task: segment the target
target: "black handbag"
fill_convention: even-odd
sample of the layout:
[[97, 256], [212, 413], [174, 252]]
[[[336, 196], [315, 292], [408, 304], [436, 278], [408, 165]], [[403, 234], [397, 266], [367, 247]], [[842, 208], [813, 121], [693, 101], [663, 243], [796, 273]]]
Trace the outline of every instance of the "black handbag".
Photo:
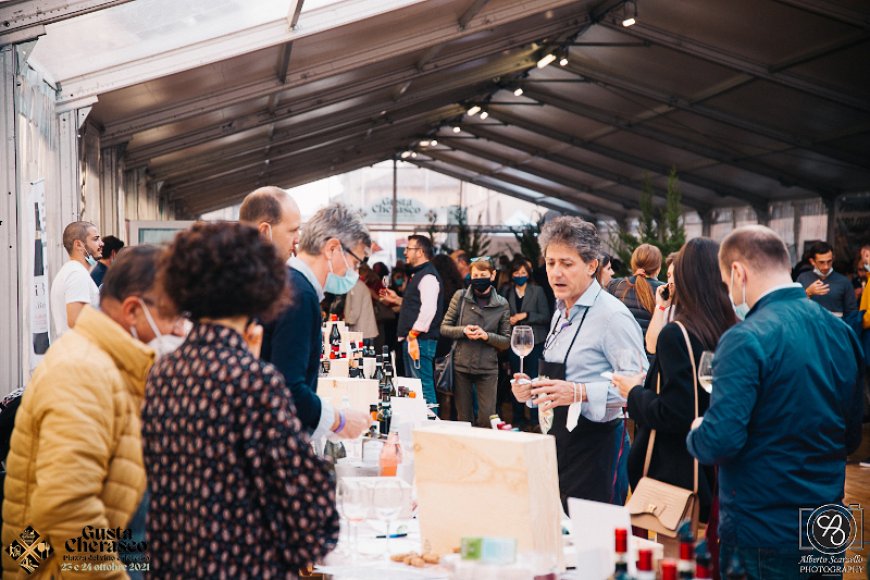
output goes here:
[[[454, 391], [454, 373], [453, 356], [458, 340], [454, 340], [448, 353], [442, 357], [437, 357], [434, 361], [434, 387], [437, 392], [447, 395], [453, 395]], [[463, 310], [464, 312], [464, 293], [459, 296], [460, 304], [460, 311], [456, 324], [461, 325]]]

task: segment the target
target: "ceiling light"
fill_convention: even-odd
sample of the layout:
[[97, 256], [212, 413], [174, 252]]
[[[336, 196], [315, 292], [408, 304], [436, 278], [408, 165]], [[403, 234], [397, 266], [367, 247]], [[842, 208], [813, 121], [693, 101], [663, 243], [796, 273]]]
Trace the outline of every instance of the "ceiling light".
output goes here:
[[481, 107], [476, 105], [474, 106], [473, 106], [467, 110], [467, 114], [470, 116], [474, 116], [475, 115], [479, 112], [481, 111]]
[[411, 152], [409, 151], [405, 151], [401, 153], [401, 158], [404, 159], [409, 158], [407, 157], [411, 156]]
[[635, 0], [628, 0], [623, 6], [623, 14], [622, 27], [630, 27], [636, 24], [637, 12], [637, 5]]
[[563, 57], [559, 62], [559, 65], [563, 67], [567, 65], [568, 63], [568, 59], [567, 57]]
[[454, 133], [460, 133], [461, 131], [461, 127], [459, 126], [454, 126], [452, 130], [453, 130]]
[[412, 152], [411, 155], [412, 158], [417, 158], [417, 154], [416, 152]]
[[433, 147], [437, 146], [438, 143], [436, 139], [432, 139], [430, 142], [430, 145]]
[[518, 97], [521, 96], [522, 96], [523, 92], [524, 92], [522, 88], [517, 88], [514, 92], [513, 94]]
[[430, 141], [426, 140], [424, 140], [419, 143], [421, 147], [429, 147], [430, 145]]
[[537, 68], [541, 69], [547, 66], [553, 62], [557, 58], [553, 53], [549, 53], [537, 62]]
[[484, 111], [480, 114], [480, 116], [481, 120], [485, 120], [489, 116], [488, 112]]

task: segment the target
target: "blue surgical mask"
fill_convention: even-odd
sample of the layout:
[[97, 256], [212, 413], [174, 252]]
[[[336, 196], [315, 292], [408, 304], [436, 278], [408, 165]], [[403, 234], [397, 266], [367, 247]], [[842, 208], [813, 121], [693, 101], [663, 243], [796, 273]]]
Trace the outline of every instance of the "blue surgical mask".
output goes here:
[[732, 268], [731, 274], [729, 296], [736, 315], [739, 320], [744, 320], [750, 311], [750, 308], [746, 301], [746, 286], [745, 281], [743, 287], [743, 296], [741, 304], [736, 304], [731, 296], [731, 290], [733, 290], [734, 282], [734, 271]]
[[91, 254], [86, 252], [85, 259], [89, 266], [92, 267], [96, 266], [98, 262], [93, 257]]
[[518, 286], [524, 286], [528, 281], [528, 277], [526, 276], [519, 276], [513, 278], [514, 283]]
[[332, 260], [330, 259], [328, 263], [329, 271], [324, 287], [324, 292], [338, 295], [347, 294], [356, 284], [359, 278], [359, 273], [349, 266], [343, 250], [340, 250], [342, 257], [346, 266], [346, 272], [344, 276], [338, 276], [333, 271]]

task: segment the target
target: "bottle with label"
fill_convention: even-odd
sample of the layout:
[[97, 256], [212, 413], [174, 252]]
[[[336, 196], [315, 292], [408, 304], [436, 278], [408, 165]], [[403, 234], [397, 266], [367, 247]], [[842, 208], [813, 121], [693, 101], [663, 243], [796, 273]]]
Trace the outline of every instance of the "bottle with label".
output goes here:
[[34, 278], [34, 293], [31, 310], [31, 323], [34, 353], [39, 356], [45, 354], [49, 346], [49, 334], [46, 297], [47, 289], [47, 282], [44, 267], [44, 251], [41, 236], [42, 231], [38, 204], [34, 204], [35, 210]]
[[636, 580], [656, 580], [656, 576], [653, 564], [653, 554], [651, 549], [638, 549], [638, 558], [636, 566]]
[[386, 435], [389, 434], [390, 430], [392, 416], [391, 401], [389, 397], [379, 403], [378, 418], [379, 430], [382, 435]]
[[684, 520], [678, 528], [679, 548], [679, 557], [677, 565], [678, 576], [680, 580], [691, 580], [694, 576], [695, 567], [694, 558], [694, 539], [691, 522], [690, 520]]
[[712, 578], [710, 565], [711, 563], [711, 555], [707, 544], [706, 539], [700, 539], [695, 546], [695, 574], [694, 578], [697, 580], [708, 580]]
[[660, 566], [661, 574], [661, 580], [677, 580], [677, 562], [672, 559], [667, 559], [662, 561]]
[[331, 327], [329, 337], [329, 341], [330, 345], [333, 350], [338, 350], [341, 346], [341, 334], [337, 322], [338, 320], [336, 315], [331, 315]]
[[392, 373], [387, 373], [385, 370], [385, 377], [386, 389], [388, 389], [389, 394], [391, 397], [398, 396], [395, 384], [392, 378]]
[[614, 578], [619, 578], [621, 574], [628, 574], [628, 537], [627, 530], [623, 528], [617, 528], [614, 533], [615, 535], [615, 557]]
[[387, 440], [382, 449], [379, 459], [379, 475], [383, 477], [388, 476], [397, 476], [398, 465], [402, 462], [402, 452], [397, 431], [391, 431], [388, 436]]
[[376, 380], [380, 386], [383, 380], [384, 376], [383, 365], [383, 361], [381, 355], [377, 355], [376, 360], [376, 364], [374, 372], [370, 378]]

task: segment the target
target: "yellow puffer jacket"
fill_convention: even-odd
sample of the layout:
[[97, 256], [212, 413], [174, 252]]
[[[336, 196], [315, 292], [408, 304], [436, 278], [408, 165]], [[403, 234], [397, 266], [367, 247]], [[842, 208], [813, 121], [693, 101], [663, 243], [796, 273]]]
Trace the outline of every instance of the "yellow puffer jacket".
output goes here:
[[[131, 337], [129, 333], [106, 315], [87, 306], [81, 313], [73, 330], [67, 333], [50, 348], [25, 390], [17, 415], [8, 455], [2, 530], [4, 578], [127, 578], [117, 554], [107, 551], [95, 553], [94, 565], [101, 563], [99, 571], [75, 572], [61, 565], [82, 562], [65, 556], [80, 556], [79, 552], [66, 550], [67, 540], [81, 537], [83, 528], [125, 528], [140, 502], [145, 488], [145, 475], [142, 453], [140, 411], [146, 376], [154, 361], [154, 351]], [[9, 555], [6, 549], [28, 525], [50, 542], [54, 555], [40, 563], [35, 574], [27, 575]]]
[[864, 288], [861, 296], [859, 310], [864, 310], [863, 325], [863, 329], [870, 329], [870, 273], [867, 276], [867, 283]]

